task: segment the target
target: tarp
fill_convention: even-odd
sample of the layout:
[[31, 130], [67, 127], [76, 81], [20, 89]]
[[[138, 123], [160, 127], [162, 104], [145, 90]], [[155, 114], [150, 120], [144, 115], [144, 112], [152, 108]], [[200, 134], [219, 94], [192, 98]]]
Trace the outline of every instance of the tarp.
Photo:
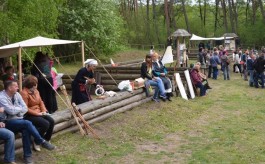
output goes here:
[[172, 63], [175, 61], [173, 60], [172, 47], [170, 46], [168, 46], [162, 59], [162, 63], [165, 64]]
[[7, 57], [12, 55], [17, 52], [18, 52], [19, 47], [24, 48], [36, 47], [49, 46], [54, 45], [67, 44], [78, 43], [82, 41], [65, 40], [55, 39], [53, 39], [39, 36], [37, 37], [30, 39], [15, 43], [7, 45], [0, 47], [0, 58]]
[[198, 40], [196, 41], [210, 40], [221, 40], [228, 39], [232, 39], [235, 37], [225, 37], [227, 38], [222, 37], [210, 38], [205, 38], [198, 36], [194, 34], [192, 34], [192, 36], [190, 40], [196, 40], [194, 41]]

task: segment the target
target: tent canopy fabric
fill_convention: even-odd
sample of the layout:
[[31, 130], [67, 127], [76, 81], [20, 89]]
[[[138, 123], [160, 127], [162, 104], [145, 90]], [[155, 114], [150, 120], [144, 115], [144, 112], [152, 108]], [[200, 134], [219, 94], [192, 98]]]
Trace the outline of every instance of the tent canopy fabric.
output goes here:
[[[190, 40], [192, 40], [196, 41], [197, 39], [197, 41], [210, 40], [224, 40], [225, 38], [225, 37], [221, 37], [211, 38], [205, 38], [198, 36], [194, 34], [192, 34], [192, 36]], [[235, 37], [226, 37], [226, 40], [227, 39], [232, 39]]]
[[57, 39], [53, 39], [39, 36], [34, 38], [33, 38], [19, 42], [7, 45], [0, 47], [0, 58], [7, 57], [12, 55], [17, 52], [20, 47], [23, 48], [27, 48], [38, 47], [47, 46], [56, 45], [65, 44], [80, 43], [81, 41], [63, 40]]

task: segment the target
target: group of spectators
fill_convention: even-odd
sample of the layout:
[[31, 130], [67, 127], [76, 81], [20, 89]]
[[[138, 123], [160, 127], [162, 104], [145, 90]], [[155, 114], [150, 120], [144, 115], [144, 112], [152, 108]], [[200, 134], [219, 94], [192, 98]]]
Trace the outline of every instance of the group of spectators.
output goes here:
[[22, 137], [24, 160], [27, 164], [33, 163], [32, 157], [31, 144], [33, 144], [33, 148], [37, 151], [41, 151], [40, 146], [51, 151], [56, 147], [50, 143], [54, 126], [54, 119], [49, 115], [57, 110], [57, 105], [54, 88], [53, 89], [52, 67], [52, 63], [48, 55], [41, 52], [37, 52], [35, 57], [34, 64], [31, 71], [31, 75], [26, 76], [23, 80], [23, 89], [18, 92], [18, 84], [13, 73], [14, 72], [12, 67], [7, 67], [5, 74], [2, 77], [4, 85], [4, 90], [0, 92], [0, 139], [5, 140], [4, 155], [4, 163], [15, 163], [15, 134], [22, 133]]

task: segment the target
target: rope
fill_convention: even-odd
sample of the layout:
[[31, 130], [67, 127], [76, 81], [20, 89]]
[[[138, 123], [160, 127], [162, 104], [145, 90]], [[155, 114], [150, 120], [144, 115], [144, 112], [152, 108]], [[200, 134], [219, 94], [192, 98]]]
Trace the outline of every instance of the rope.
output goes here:
[[69, 107], [69, 106], [64, 100], [59, 93], [55, 90], [51, 84], [45, 76], [43, 76], [43, 73], [41, 71], [33, 61], [25, 50], [22, 48], [23, 51], [27, 56], [31, 62], [37, 69], [48, 83], [52, 88], [55, 92], [57, 94], [67, 107]]
[[[54, 58], [58, 64], [62, 69], [62, 70], [66, 70], [65, 69], [59, 61], [54, 54], [52, 54], [52, 58], [53, 56]], [[72, 82], [73, 80], [71, 77], [67, 72], [66, 74], [69, 78]]]
[[98, 60], [100, 64], [106, 72], [115, 83], [117, 85], [118, 85], [116, 81], [107, 70], [103, 64], [101, 63], [100, 59], [96, 57], [96, 56], [89, 47], [85, 44], [85, 46], [92, 54], [96, 59], [97, 60]]

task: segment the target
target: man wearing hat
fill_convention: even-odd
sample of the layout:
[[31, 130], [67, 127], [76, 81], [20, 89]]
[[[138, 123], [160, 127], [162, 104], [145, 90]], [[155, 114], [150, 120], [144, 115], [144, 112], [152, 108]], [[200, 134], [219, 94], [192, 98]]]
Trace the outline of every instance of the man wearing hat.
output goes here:
[[84, 62], [85, 66], [86, 67], [81, 68], [78, 72], [73, 81], [71, 85], [72, 85], [72, 103], [78, 104], [77, 105], [88, 101], [91, 100], [90, 94], [89, 93], [86, 88], [87, 83], [88, 84], [93, 85], [97, 85], [95, 80], [94, 77], [94, 71], [98, 63], [96, 60], [92, 59], [88, 59]]

